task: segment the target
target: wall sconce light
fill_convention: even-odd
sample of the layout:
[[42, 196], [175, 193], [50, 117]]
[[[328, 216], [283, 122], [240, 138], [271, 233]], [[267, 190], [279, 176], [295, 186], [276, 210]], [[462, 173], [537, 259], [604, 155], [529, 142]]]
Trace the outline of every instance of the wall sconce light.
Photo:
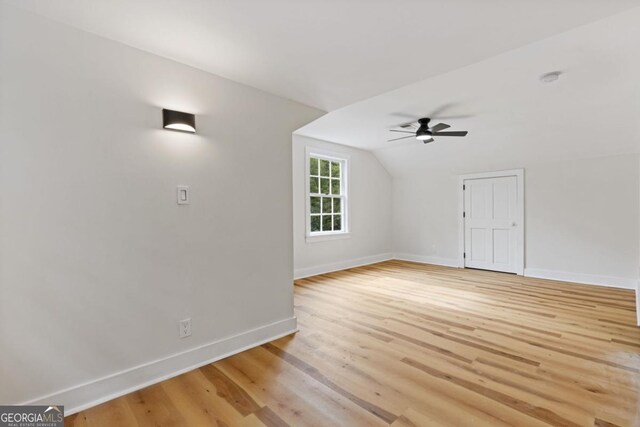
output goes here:
[[195, 119], [195, 115], [194, 114], [164, 109], [162, 110], [163, 116], [163, 127], [167, 129], [191, 133], [196, 133]]

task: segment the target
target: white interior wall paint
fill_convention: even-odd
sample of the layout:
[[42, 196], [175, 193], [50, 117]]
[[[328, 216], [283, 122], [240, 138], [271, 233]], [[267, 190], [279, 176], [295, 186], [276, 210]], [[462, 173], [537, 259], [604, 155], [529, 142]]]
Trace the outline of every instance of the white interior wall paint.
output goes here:
[[[525, 165], [525, 274], [530, 275], [591, 283], [634, 288], [637, 282], [639, 251], [638, 245], [639, 181], [638, 155], [627, 155]], [[458, 241], [457, 218], [458, 212], [457, 173], [450, 170], [438, 170], [430, 173], [405, 176], [393, 179], [393, 221], [394, 253], [403, 258], [448, 265], [457, 265]]]
[[[302, 136], [293, 135], [293, 216], [294, 238], [294, 276], [298, 278], [375, 262], [391, 258], [391, 180], [387, 172], [377, 159], [371, 152]], [[349, 156], [348, 197], [350, 224], [349, 237], [331, 240], [307, 242], [306, 237], [306, 160], [305, 146], [333, 153]]]
[[527, 269], [549, 270], [553, 272], [566, 272], [625, 279], [635, 283], [638, 270], [638, 240], [630, 236], [638, 236], [639, 192], [638, 155], [610, 157], [567, 161], [558, 163], [538, 165], [526, 169], [525, 184]]
[[458, 206], [457, 175], [443, 172], [392, 178], [392, 219], [393, 251], [396, 257], [408, 260], [452, 266], [458, 266], [458, 248], [457, 244], [458, 228]]
[[[56, 401], [71, 409], [92, 403], [87, 396], [98, 399], [268, 338], [295, 329], [292, 301], [293, 248], [292, 244], [291, 131], [321, 115], [319, 111], [96, 36], [0, 4], [0, 206], [0, 403], [20, 403], [53, 393]], [[196, 113], [198, 133], [194, 135], [161, 130], [161, 107]], [[192, 185], [191, 206], [176, 205], [176, 185]], [[191, 316], [193, 337], [178, 340], [178, 320]], [[91, 381], [119, 373], [93, 385]], [[173, 361], [167, 365], [155, 361], [165, 358]], [[74, 386], [86, 384], [74, 395]]]

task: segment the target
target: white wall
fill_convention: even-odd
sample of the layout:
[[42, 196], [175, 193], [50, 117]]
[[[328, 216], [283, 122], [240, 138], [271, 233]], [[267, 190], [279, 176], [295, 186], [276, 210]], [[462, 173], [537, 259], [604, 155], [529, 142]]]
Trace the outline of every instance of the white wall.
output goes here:
[[[627, 155], [539, 164], [525, 165], [525, 274], [564, 278], [578, 281], [614, 285], [634, 288], [637, 282], [639, 251], [638, 245], [639, 187], [638, 155]], [[406, 258], [451, 265], [457, 265], [458, 243], [458, 205], [457, 172], [440, 170], [431, 173], [411, 175], [393, 179], [393, 218], [394, 252]]]
[[458, 208], [457, 176], [447, 172], [433, 172], [399, 177], [394, 177], [392, 181], [392, 217], [393, 253], [400, 258], [422, 262], [453, 266], [458, 266], [457, 256]]
[[527, 168], [525, 180], [526, 190], [526, 268], [556, 272], [567, 272], [595, 276], [604, 276], [601, 282], [635, 284], [638, 272], [638, 240], [632, 236], [638, 236], [639, 190], [638, 155], [610, 157], [568, 161], [531, 167]]
[[[0, 273], [0, 404], [19, 403], [54, 394], [39, 401], [62, 403], [72, 410], [118, 392], [295, 329], [292, 304], [292, 218], [291, 131], [321, 115], [319, 111], [96, 36], [0, 5]], [[197, 113], [197, 135], [161, 130], [161, 107]], [[192, 205], [176, 206], [176, 184], [192, 185]], [[193, 337], [179, 340], [177, 320], [192, 317]]]
[[[385, 169], [371, 152], [306, 137], [294, 135], [293, 152], [293, 189], [294, 265], [294, 277], [303, 277], [383, 260], [391, 258], [391, 182], [390, 177]], [[305, 184], [307, 180], [305, 174], [306, 155], [305, 146], [349, 156], [348, 198], [350, 222], [349, 237], [336, 240], [314, 241], [306, 241], [306, 197]]]

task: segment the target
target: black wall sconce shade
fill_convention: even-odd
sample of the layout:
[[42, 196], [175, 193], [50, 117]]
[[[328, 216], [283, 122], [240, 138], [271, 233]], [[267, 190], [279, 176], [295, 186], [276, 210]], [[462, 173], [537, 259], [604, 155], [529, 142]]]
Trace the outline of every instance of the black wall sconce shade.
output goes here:
[[166, 129], [192, 133], [196, 133], [195, 118], [194, 114], [164, 109], [162, 110], [163, 116], [163, 127]]

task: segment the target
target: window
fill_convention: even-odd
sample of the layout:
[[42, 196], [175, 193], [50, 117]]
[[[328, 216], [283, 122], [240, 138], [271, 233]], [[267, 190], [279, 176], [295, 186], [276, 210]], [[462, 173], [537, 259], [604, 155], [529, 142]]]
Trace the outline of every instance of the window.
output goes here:
[[308, 166], [307, 181], [308, 206], [307, 213], [307, 236], [314, 236], [336, 234], [345, 234], [347, 230], [347, 205], [346, 201], [347, 159], [318, 154], [309, 153], [307, 157]]

